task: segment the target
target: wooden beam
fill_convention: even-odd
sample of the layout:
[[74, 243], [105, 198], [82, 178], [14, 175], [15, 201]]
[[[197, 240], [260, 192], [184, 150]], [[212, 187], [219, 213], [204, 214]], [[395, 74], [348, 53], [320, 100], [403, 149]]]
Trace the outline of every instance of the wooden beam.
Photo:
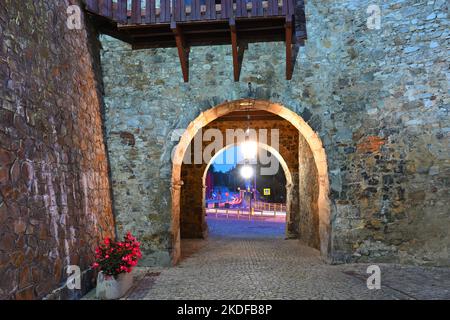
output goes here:
[[236, 24], [235, 20], [232, 18], [230, 20], [231, 42], [232, 46], [233, 66], [234, 80], [235, 82], [239, 82], [242, 65], [243, 58], [246, 47], [247, 46], [238, 43], [237, 35]]
[[292, 79], [293, 70], [294, 66], [292, 50], [293, 42], [292, 44], [293, 32], [293, 25], [292, 21], [286, 21], [285, 30], [286, 34], [285, 38], [286, 50], [286, 77], [287, 81]]
[[237, 37], [236, 26], [230, 22], [231, 37], [232, 47], [233, 67], [234, 77], [234, 82], [238, 82], [240, 77], [241, 65], [239, 64], [238, 51]]
[[190, 49], [186, 44], [186, 42], [182, 32], [179, 26], [174, 22], [171, 23], [171, 28], [175, 36], [176, 43], [182, 71], [184, 82], [188, 82], [189, 80], [189, 55]]

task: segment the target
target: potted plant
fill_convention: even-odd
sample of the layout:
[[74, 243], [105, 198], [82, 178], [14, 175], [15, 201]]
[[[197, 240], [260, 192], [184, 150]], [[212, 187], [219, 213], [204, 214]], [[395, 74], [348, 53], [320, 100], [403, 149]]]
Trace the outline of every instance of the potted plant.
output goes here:
[[138, 261], [142, 256], [139, 244], [129, 231], [125, 236], [123, 241], [114, 241], [107, 237], [100, 246], [96, 250], [96, 260], [92, 267], [100, 271], [97, 278], [96, 296], [100, 299], [117, 299], [123, 296], [131, 287], [133, 283], [133, 278], [131, 274], [132, 269], [137, 265]]

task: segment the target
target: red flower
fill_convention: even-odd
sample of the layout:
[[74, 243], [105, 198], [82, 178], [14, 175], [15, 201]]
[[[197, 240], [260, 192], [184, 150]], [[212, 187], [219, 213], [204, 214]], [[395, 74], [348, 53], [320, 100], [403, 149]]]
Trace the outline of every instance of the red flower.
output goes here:
[[129, 273], [138, 264], [138, 260], [143, 257], [140, 248], [140, 242], [136, 241], [136, 238], [132, 236], [129, 231], [124, 237], [124, 241], [114, 241], [109, 238], [105, 238], [103, 242], [95, 251], [95, 256], [96, 260], [93, 265], [93, 267], [98, 269], [105, 273], [108, 276], [115, 276], [121, 273], [125, 272]]

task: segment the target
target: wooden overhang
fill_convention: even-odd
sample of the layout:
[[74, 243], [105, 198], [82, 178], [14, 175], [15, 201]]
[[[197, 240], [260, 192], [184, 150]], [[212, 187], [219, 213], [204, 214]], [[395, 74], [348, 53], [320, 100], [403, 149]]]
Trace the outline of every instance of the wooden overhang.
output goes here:
[[[286, 48], [286, 79], [291, 80], [296, 59], [295, 43], [302, 45], [306, 37], [306, 25], [303, 0], [141, 0], [85, 0], [85, 8], [88, 14], [92, 16], [100, 32], [129, 43], [133, 49], [162, 48], [177, 47], [184, 81], [189, 82], [189, 56], [190, 48], [194, 46], [227, 45], [231, 43], [233, 60], [234, 80], [239, 81], [244, 52], [250, 43], [284, 41]], [[299, 32], [296, 37], [296, 25]]]

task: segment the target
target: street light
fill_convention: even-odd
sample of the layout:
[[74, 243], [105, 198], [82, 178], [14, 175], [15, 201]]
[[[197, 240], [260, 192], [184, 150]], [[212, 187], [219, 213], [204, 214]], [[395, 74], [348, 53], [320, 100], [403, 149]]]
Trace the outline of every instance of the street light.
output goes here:
[[254, 172], [253, 168], [252, 167], [248, 165], [244, 165], [241, 169], [240, 172], [241, 176], [245, 179], [247, 180], [251, 178], [253, 176]]
[[[241, 166], [240, 172], [241, 176], [246, 180], [250, 180], [254, 175], [254, 170], [247, 162], [242, 168]], [[252, 212], [252, 202], [251, 195], [250, 193], [250, 197], [249, 202], [250, 200], [249, 219]]]

